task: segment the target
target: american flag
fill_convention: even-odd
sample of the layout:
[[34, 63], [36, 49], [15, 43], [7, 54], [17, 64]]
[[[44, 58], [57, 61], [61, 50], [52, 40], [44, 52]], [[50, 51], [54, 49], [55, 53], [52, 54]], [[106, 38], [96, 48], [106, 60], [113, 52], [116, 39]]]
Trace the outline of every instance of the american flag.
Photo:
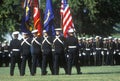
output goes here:
[[61, 24], [63, 31], [64, 37], [67, 37], [68, 35], [68, 30], [70, 29], [74, 29], [74, 26], [71, 13], [70, 12], [70, 8], [68, 3], [67, 0], [61, 0], [61, 7], [60, 11], [61, 17]]

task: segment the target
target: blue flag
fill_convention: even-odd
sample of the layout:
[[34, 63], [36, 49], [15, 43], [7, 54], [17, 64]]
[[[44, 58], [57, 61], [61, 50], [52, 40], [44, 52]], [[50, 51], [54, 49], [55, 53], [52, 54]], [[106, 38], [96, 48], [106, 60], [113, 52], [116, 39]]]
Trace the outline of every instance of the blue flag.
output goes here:
[[43, 29], [47, 31], [48, 35], [53, 36], [55, 35], [54, 22], [53, 23], [54, 15], [52, 7], [52, 0], [46, 0], [46, 7], [44, 17], [44, 28]]
[[30, 34], [31, 33], [29, 29], [26, 27], [25, 16], [23, 16], [20, 27], [21, 32], [25, 32]]
[[25, 0], [24, 4], [25, 3], [24, 7], [25, 5], [25, 13], [26, 11], [25, 16], [25, 21], [28, 21], [30, 17], [30, 4], [31, 0]]

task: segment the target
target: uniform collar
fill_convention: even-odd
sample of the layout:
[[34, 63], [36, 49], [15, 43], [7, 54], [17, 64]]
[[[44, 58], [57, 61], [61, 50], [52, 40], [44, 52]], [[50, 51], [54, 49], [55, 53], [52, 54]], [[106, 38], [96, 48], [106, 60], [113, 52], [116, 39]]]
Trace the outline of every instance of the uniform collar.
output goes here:
[[48, 36], [43, 36], [44, 38], [48, 38]]
[[60, 37], [60, 35], [56, 35], [56, 37]]

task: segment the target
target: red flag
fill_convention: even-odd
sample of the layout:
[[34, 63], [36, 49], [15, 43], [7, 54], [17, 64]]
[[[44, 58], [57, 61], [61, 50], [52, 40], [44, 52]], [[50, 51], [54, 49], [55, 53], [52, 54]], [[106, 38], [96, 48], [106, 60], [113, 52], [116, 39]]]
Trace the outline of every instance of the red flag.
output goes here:
[[62, 22], [61, 22], [64, 36], [65, 37], [69, 36], [68, 35], [68, 30], [70, 29], [74, 29], [74, 26], [71, 13], [70, 12], [70, 8], [68, 2], [67, 4], [67, 0], [61, 0], [61, 7], [60, 11], [61, 17]]
[[34, 22], [34, 29], [37, 29], [38, 31], [38, 35], [41, 36], [42, 36], [42, 25], [40, 16], [40, 12], [38, 0], [34, 0], [34, 5], [32, 6], [34, 6], [33, 10], [34, 16], [33, 14]]

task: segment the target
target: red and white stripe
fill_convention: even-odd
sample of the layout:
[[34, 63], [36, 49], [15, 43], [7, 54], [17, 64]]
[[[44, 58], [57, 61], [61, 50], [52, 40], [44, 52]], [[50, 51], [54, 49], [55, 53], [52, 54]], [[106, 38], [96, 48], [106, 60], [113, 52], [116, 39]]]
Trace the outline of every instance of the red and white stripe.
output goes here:
[[70, 8], [68, 4], [67, 5], [64, 9], [64, 4], [63, 0], [61, 2], [61, 6], [60, 15], [61, 13], [62, 26], [64, 37], [67, 37], [68, 35], [68, 30], [72, 28], [73, 30], [74, 28], [74, 26], [71, 13], [70, 12]]
[[61, 7], [60, 11], [61, 17], [62, 18], [63, 13], [64, 9], [63, 0], [61, 0]]

